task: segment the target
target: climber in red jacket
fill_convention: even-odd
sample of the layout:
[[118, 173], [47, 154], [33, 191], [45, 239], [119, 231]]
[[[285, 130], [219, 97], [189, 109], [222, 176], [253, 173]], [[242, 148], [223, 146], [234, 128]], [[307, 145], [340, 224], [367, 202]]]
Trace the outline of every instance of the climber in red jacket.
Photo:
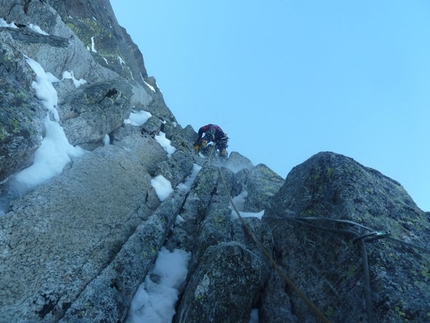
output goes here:
[[220, 157], [227, 158], [227, 152], [226, 148], [228, 147], [228, 139], [227, 135], [219, 126], [212, 124], [208, 124], [201, 127], [198, 132], [198, 137], [194, 145], [195, 152], [199, 152], [201, 149], [206, 147], [208, 143], [213, 142], [215, 146], [217, 150], [218, 148]]

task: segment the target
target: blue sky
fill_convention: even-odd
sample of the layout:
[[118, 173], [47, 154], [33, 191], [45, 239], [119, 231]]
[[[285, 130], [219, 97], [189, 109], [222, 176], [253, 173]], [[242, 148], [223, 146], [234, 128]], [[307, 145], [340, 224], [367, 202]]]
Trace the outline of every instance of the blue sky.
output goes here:
[[229, 151], [237, 151], [251, 160], [255, 164], [264, 163], [284, 178], [292, 168], [320, 151], [331, 151], [351, 157], [365, 166], [376, 169], [401, 183], [422, 210], [430, 211], [429, 123], [430, 117], [430, 1], [292, 1], [284, 0], [256, 1], [231, 1], [221, 0], [209, 2], [193, 0], [169, 1], [111, 0], [116, 17], [139, 47], [143, 55], [148, 74], [155, 77], [167, 104], [183, 128], [190, 123], [195, 130], [208, 123], [219, 124], [230, 137]]

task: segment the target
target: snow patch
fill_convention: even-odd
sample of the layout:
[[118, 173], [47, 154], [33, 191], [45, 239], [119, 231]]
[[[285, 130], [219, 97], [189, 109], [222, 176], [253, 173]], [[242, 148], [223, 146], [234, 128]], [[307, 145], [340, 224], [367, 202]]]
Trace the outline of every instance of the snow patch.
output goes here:
[[175, 225], [178, 225], [184, 222], [185, 222], [184, 218], [178, 214], [175, 221]]
[[[30, 58], [26, 58], [27, 62], [36, 74], [36, 81], [32, 82], [32, 86], [36, 92], [36, 96], [42, 101], [44, 106], [48, 111], [44, 124], [46, 134], [42, 141], [41, 145], [35, 153], [34, 161], [31, 166], [16, 174], [15, 178], [22, 183], [24, 183], [31, 189], [40, 184], [61, 173], [65, 165], [69, 163], [72, 159], [80, 156], [84, 153], [83, 149], [70, 145], [63, 129], [58, 122], [59, 118], [57, 108], [58, 97], [56, 91], [52, 85], [52, 82], [60, 82], [51, 73], [45, 72], [41, 65]], [[55, 120], [51, 121], [50, 114], [51, 114]]]
[[33, 164], [27, 168], [11, 176], [7, 180], [10, 186], [9, 192], [14, 192], [9, 197], [0, 199], [0, 215], [4, 215], [8, 211], [10, 200], [17, 198], [41, 184], [62, 173], [64, 167], [74, 158], [80, 157], [85, 151], [81, 148], [70, 145], [62, 127], [59, 125], [59, 117], [57, 109], [58, 96], [56, 91], [52, 84], [54, 82], [60, 82], [57, 78], [50, 73], [45, 71], [39, 63], [25, 56], [27, 62], [36, 74], [36, 80], [32, 82], [32, 87], [35, 91], [37, 99], [40, 99], [47, 112], [44, 122], [45, 137], [42, 139], [40, 147], [36, 151], [34, 157]]
[[137, 112], [132, 111], [130, 114], [129, 118], [125, 119], [123, 123], [126, 124], [130, 124], [134, 126], [140, 126], [144, 124], [152, 115], [152, 114], [146, 111], [142, 110], [141, 110]]
[[36, 74], [36, 81], [32, 81], [32, 87], [36, 92], [36, 97], [41, 100], [44, 106], [53, 116], [55, 121], [59, 122], [59, 117], [57, 109], [58, 99], [57, 93], [55, 89], [52, 85], [53, 82], [61, 82], [57, 78], [50, 73], [45, 71], [40, 64], [30, 58], [26, 57], [27, 62]]
[[189, 192], [194, 181], [202, 167], [194, 163], [192, 173], [185, 179], [184, 183], [180, 183], [177, 187], [184, 192], [187, 193]]
[[120, 65], [125, 65], [125, 61], [119, 56], [117, 58], [119, 62]]
[[151, 184], [152, 186], [155, 190], [157, 195], [160, 200], [160, 201], [164, 201], [173, 191], [173, 189], [171, 183], [164, 176], [160, 175], [159, 175], [152, 179], [151, 180]]
[[167, 153], [168, 157], [170, 158], [172, 153], [173, 154], [176, 150], [176, 148], [172, 146], [171, 147], [171, 142], [168, 138], [167, 140], [165, 133], [160, 131], [158, 135], [155, 136], [155, 140], [160, 144]]
[[86, 80], [82, 79], [82, 78], [78, 80], [74, 77], [74, 72], [72, 71], [64, 71], [62, 75], [62, 80], [69, 79], [71, 79], [73, 82], [76, 88], [80, 87], [79, 86], [84, 84], [87, 83]]
[[105, 147], [106, 146], [110, 144], [110, 138], [108, 134], [106, 134], [103, 139], [103, 143]]
[[175, 312], [175, 304], [178, 299], [178, 289], [185, 280], [187, 275], [187, 269], [191, 254], [181, 249], [176, 249], [171, 253], [163, 246], [159, 253], [154, 267], [147, 275], [144, 282], [139, 287], [131, 302], [130, 309], [128, 314], [127, 323], [171, 323]]
[[18, 28], [15, 24], [14, 22], [9, 23], [9, 24], [2, 18], [0, 18], [0, 27], [7, 27], [14, 28]]
[[[248, 195], [248, 191], [243, 191], [243, 192], [233, 198], [232, 199], [234, 204], [239, 212], [239, 213], [243, 218], [250, 217], [256, 217], [260, 219], [261, 221], [261, 219], [264, 214], [264, 210], [261, 211], [256, 213], [254, 212], [243, 212], [245, 202]], [[234, 219], [238, 219], [239, 218], [236, 212], [231, 204], [229, 206], [232, 211], [230, 216]]]
[[149, 84], [145, 81], [143, 82], [154, 92], [156, 92], [155, 88]]
[[97, 50], [95, 48], [94, 36], [92, 36], [91, 39], [91, 51], [97, 53]]
[[38, 26], [33, 24], [29, 24], [28, 27], [35, 32], [43, 35], [50, 35], [44, 31]]

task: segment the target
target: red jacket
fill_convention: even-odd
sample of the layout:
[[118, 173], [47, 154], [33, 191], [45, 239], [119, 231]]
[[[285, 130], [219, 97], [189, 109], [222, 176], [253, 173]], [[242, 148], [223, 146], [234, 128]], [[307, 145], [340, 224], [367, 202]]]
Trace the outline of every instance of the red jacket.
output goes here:
[[225, 134], [223, 130], [217, 125], [212, 124], [208, 124], [206, 125], [201, 127], [198, 132], [198, 139], [196, 140], [200, 140], [202, 138], [203, 134], [205, 134], [213, 132], [214, 134], [214, 138], [210, 138], [211, 140], [209, 141], [216, 141], [221, 139]]

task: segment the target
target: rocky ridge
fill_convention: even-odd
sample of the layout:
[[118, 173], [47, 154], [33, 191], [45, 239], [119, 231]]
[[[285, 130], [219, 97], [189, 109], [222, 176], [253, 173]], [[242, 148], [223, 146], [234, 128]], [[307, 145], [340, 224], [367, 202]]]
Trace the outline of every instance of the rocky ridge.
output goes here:
[[[133, 295], [153, 264], [161, 247], [185, 249], [192, 254], [187, 278], [181, 289], [173, 322], [248, 322], [251, 308], [258, 309], [260, 322], [318, 322], [316, 316], [279, 275], [240, 221], [233, 217], [229, 198], [247, 192], [242, 212], [264, 212], [262, 219], [244, 218], [246, 224], [283, 271], [330, 322], [426, 322], [429, 318], [430, 214], [420, 210], [399, 183], [344, 156], [330, 152], [320, 152], [292, 170], [285, 180], [264, 165], [254, 165], [245, 157], [236, 152], [231, 153], [227, 162], [200, 157], [191, 148], [197, 134], [191, 126], [182, 127], [166, 105], [154, 79], [147, 74], [140, 51], [117, 21], [108, 1], [0, 1], [0, 16], [8, 25], [0, 28], [0, 182], [0, 196], [12, 204], [0, 220], [0, 317], [9, 322], [125, 322]], [[67, 165], [61, 174], [21, 196], [12, 190], [13, 175], [31, 164], [44, 136], [45, 108], [32, 87], [35, 75], [25, 58], [31, 57], [60, 81], [53, 84], [58, 94], [57, 108], [61, 125], [70, 143], [84, 148], [88, 152]], [[158, 198], [150, 180], [160, 174], [171, 183], [174, 190], [163, 202]], [[152, 115], [141, 127], [123, 123], [132, 111], [146, 110]], [[169, 157], [154, 138], [161, 130], [177, 150]], [[202, 167], [188, 192], [178, 187], [191, 173], [194, 163]], [[64, 78], [64, 72], [73, 72], [74, 79]], [[45, 33], [35, 32], [33, 25], [39, 26]], [[179, 214], [184, 222], [174, 225]], [[77, 87], [74, 80], [87, 81]]]

